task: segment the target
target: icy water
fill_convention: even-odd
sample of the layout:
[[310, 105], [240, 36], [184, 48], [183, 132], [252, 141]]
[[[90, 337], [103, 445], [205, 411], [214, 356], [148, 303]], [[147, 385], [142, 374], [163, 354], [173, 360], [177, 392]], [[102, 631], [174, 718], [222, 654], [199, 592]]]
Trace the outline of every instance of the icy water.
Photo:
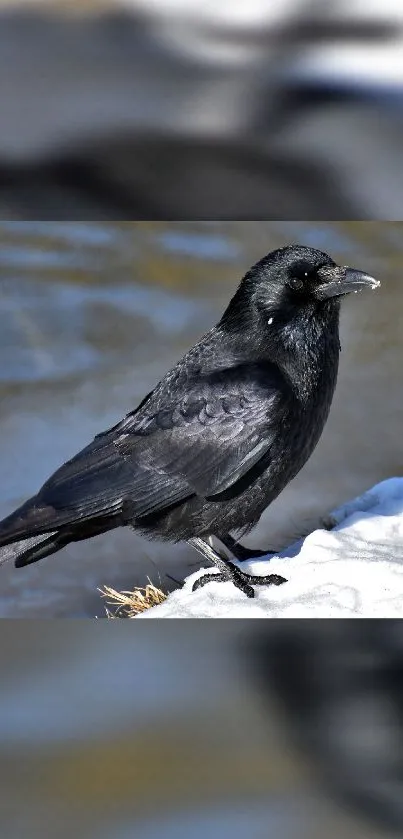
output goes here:
[[[326, 431], [311, 461], [265, 516], [250, 541], [262, 547], [280, 546], [316, 525], [328, 510], [388, 476], [402, 474], [401, 442], [403, 365], [402, 336], [403, 225], [399, 223], [165, 222], [104, 223], [0, 222], [0, 515], [4, 515], [37, 490], [50, 473], [102, 430], [135, 406], [176, 359], [218, 318], [246, 268], [270, 249], [295, 240], [327, 250], [338, 260], [369, 271], [383, 281], [380, 291], [355, 296], [345, 303], [342, 319], [342, 352], [338, 389]], [[73, 546], [25, 570], [0, 568], [0, 617], [103, 616], [105, 611], [97, 589], [104, 584], [126, 589], [150, 579], [164, 587], [171, 585], [166, 573], [181, 578], [195, 568], [196, 556], [188, 547], [152, 544], [127, 531], [121, 531]]]

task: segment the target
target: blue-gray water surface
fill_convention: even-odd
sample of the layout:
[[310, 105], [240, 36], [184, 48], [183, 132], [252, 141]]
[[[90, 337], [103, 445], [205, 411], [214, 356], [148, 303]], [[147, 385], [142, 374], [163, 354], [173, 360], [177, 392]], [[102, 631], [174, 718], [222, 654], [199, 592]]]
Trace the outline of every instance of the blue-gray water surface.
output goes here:
[[[382, 479], [401, 472], [402, 379], [401, 278], [403, 271], [403, 227], [401, 223], [169, 222], [98, 223], [92, 222], [10, 222], [0, 222], [0, 516], [5, 515], [38, 489], [51, 472], [106, 427], [133, 408], [183, 352], [216, 321], [246, 268], [270, 249], [295, 240], [328, 250], [337, 260], [365, 269], [382, 279], [382, 288], [345, 302], [342, 320], [342, 352], [338, 389], [325, 433], [311, 461], [269, 510], [250, 540], [261, 547], [279, 547], [317, 524], [330, 509]], [[150, 579], [165, 588], [173, 585], [166, 574], [181, 578], [196, 567], [197, 557], [188, 547], [153, 544], [128, 531], [117, 531], [83, 544], [72, 545], [26, 570], [0, 568], [0, 616], [104, 616], [104, 607], [97, 589], [105, 584], [125, 590]]]

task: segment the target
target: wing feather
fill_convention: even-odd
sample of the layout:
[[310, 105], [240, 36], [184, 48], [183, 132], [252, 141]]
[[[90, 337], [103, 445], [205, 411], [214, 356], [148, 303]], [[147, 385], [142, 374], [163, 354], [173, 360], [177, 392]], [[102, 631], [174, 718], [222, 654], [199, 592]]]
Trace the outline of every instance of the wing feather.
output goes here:
[[58, 470], [44, 485], [38, 494], [3, 522], [0, 532], [0, 545], [13, 539], [54, 530], [64, 525], [98, 516], [116, 515], [128, 508], [132, 520], [158, 512], [195, 495], [218, 501], [238, 495], [255, 479], [260, 469], [269, 465], [271, 448], [282, 423], [283, 412], [289, 403], [286, 387], [274, 365], [241, 365], [209, 375], [189, 377], [174, 387], [166, 386], [147, 397], [138, 409], [109, 431], [97, 436], [92, 443]]
[[[130, 425], [126, 419], [123, 432], [115, 440], [115, 445], [133, 472], [134, 485], [130, 496], [138, 505], [139, 515], [144, 515], [194, 494], [211, 499], [232, 488], [232, 495], [236, 494], [236, 486], [240, 482], [240, 490], [245, 488], [245, 476], [250, 475], [252, 480], [256, 475], [256, 468], [261, 461], [268, 465], [270, 450], [281, 423], [288, 395], [283, 383], [280, 388], [279, 372], [251, 365], [222, 372], [214, 377], [197, 378], [192, 389], [187, 382], [186, 392], [169, 403], [166, 394], [160, 411], [149, 404], [137, 417], [133, 416]], [[141, 498], [138, 491], [145, 479], [150, 481], [146, 497]], [[144, 502], [150, 507], [144, 510]]]

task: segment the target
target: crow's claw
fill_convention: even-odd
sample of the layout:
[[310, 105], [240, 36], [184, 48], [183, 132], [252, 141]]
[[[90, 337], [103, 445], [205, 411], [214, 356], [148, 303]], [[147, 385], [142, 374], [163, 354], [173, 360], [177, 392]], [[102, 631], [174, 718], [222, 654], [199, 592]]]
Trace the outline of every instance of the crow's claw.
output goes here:
[[251, 599], [255, 597], [253, 586], [274, 585], [279, 586], [288, 581], [280, 575], [256, 576], [246, 574], [233, 566], [233, 570], [229, 569], [224, 572], [205, 574], [196, 581], [193, 586], [192, 591], [196, 591], [211, 582], [232, 582], [234, 586], [243, 592], [247, 597]]

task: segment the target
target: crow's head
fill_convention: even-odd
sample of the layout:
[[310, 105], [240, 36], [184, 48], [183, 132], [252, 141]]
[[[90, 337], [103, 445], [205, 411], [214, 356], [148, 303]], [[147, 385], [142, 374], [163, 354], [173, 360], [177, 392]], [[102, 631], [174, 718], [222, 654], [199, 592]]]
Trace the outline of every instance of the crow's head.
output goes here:
[[299, 307], [320, 308], [326, 303], [337, 307], [340, 298], [352, 292], [356, 292], [364, 288], [376, 288], [380, 283], [365, 272], [344, 266], [338, 266], [328, 254], [313, 248], [297, 245], [292, 245], [271, 252], [250, 269], [243, 282], [254, 302], [266, 308], [278, 307], [291, 308]]

